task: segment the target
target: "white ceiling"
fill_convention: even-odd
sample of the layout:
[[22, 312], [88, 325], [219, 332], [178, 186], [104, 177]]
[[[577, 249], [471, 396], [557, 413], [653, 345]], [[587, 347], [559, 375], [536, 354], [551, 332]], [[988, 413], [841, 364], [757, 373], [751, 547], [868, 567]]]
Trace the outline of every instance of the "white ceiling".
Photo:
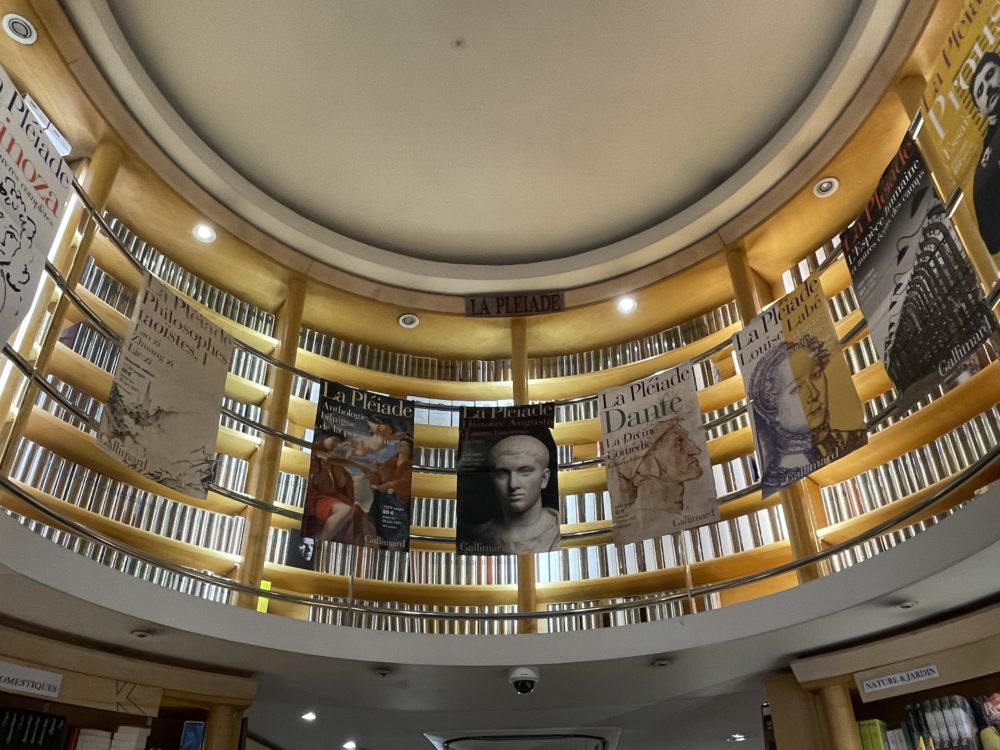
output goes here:
[[447, 291], [519, 278], [587, 284], [664, 257], [709, 234], [779, 180], [828, 129], [872, 67], [905, 0], [706, 0], [695, 2], [656, 0], [427, 0], [423, 2], [319, 0], [273, 3], [236, 0], [149, 2], [142, 0], [65, 0], [64, 4], [105, 75], [147, 130], [190, 175], [251, 222], [314, 257], [354, 273], [417, 288]]

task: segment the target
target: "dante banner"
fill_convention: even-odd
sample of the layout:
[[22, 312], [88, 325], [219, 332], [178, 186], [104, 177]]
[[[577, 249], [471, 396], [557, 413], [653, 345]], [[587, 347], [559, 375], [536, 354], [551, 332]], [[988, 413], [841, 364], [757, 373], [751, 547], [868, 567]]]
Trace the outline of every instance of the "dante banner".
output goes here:
[[124, 340], [108, 403], [104, 409], [97, 435], [100, 446], [134, 470], [163, 485], [193, 497], [205, 498], [215, 470], [215, 449], [226, 377], [235, 346], [230, 336], [199, 313], [155, 277], [148, 276], [140, 292], [130, 326]]
[[745, 386], [755, 445], [761, 468], [762, 494], [765, 498], [807, 476], [814, 471], [866, 444], [867, 440], [864, 412], [850, 375], [818, 277], [811, 277], [752, 320], [745, 328], [734, 336], [734, 353]]
[[882, 175], [877, 190], [858, 219], [842, 234], [842, 242], [857, 299], [868, 325], [868, 330], [903, 406], [910, 404], [953, 373], [989, 336], [996, 322], [946, 211], [932, 186], [930, 175], [913, 139], [906, 136], [895, 158]]
[[73, 175], [43, 132], [43, 127], [37, 122], [6, 72], [0, 67], [0, 209], [0, 317], [0, 339], [6, 340], [19, 324], [30, 306], [41, 279], [45, 261], [56, 235], [63, 211], [70, 195]]
[[554, 421], [554, 404], [536, 404], [527, 406], [463, 408], [460, 419], [457, 492], [457, 551], [468, 554], [521, 554], [552, 551], [559, 548], [560, 530], [557, 451], [551, 432]]
[[408, 550], [412, 513], [412, 475], [414, 402], [373, 393], [330, 382], [323, 382], [318, 405], [301, 533], [302, 538], [395, 550]]
[[632, 384], [602, 391], [598, 395], [603, 448], [614, 523], [613, 539], [619, 546], [718, 521], [720, 517], [692, 365], [686, 364]]
[[966, 0], [956, 17], [954, 26], [938, 55], [937, 63], [929, 76], [923, 99], [926, 135], [936, 146], [952, 179], [963, 189], [966, 199], [971, 198], [980, 234], [991, 254], [1000, 254], [1000, 97], [1000, 0]]

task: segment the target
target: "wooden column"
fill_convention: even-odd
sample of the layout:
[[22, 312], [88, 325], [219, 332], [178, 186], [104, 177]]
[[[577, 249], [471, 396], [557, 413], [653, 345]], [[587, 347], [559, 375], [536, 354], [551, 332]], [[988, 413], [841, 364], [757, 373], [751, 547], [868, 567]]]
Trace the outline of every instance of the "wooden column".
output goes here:
[[[86, 173], [83, 187], [95, 208], [102, 211], [106, 206], [123, 157], [123, 151], [117, 143], [105, 139], [96, 148]], [[88, 218], [83, 219], [82, 235], [78, 239], [75, 229], [68, 230], [54, 254], [54, 264], [64, 276], [69, 289], [75, 289], [82, 274], [97, 224]], [[29, 382], [21, 401], [21, 407], [11, 423], [5, 423], [0, 439], [3, 445], [0, 469], [4, 476], [8, 475], [13, 461], [17, 443], [38, 393], [38, 387]], [[66, 312], [71, 303], [67, 295], [61, 295], [56, 303], [36, 357], [29, 356], [39, 374], [44, 374], [63, 327]], [[25, 346], [31, 348], [44, 315], [45, 298], [41, 298], [34, 331], [29, 331], [30, 341], [26, 340]], [[78, 225], [84, 213], [81, 206], [70, 220]]]
[[[780, 494], [792, 553], [796, 559], [819, 551], [820, 544], [816, 531], [823, 525], [822, 512], [818, 486], [808, 477], [783, 490]], [[749, 263], [745, 248], [738, 246], [726, 250], [726, 258], [737, 306], [742, 323], [746, 325], [761, 311], [762, 303], [772, 301], [765, 298], [765, 285], [757, 281], [758, 276]], [[800, 583], [816, 579], [829, 570], [828, 565], [820, 564], [797, 570], [796, 574]]]
[[203, 750], [237, 750], [239, 741], [242, 717], [242, 710], [226, 705], [216, 705], [209, 709], [203, 746]]
[[[284, 303], [276, 315], [276, 335], [279, 341], [274, 357], [288, 365], [295, 365], [307, 282], [305, 276], [295, 275], [288, 280]], [[259, 508], [247, 507], [245, 513], [246, 521], [242, 549], [243, 559], [238, 572], [238, 583], [253, 586], [260, 586], [271, 521], [271, 512]], [[259, 501], [272, 505], [277, 484], [281, 454], [284, 443], [281, 439], [263, 434], [261, 444], [250, 460], [247, 483], [249, 492]], [[292, 373], [283, 368], [270, 366], [267, 381], [269, 393], [263, 404], [262, 424], [273, 430], [285, 432], [293, 378]], [[237, 596], [238, 606], [255, 609], [258, 597], [242, 593]]]
[[[512, 318], [511, 323], [512, 395], [515, 405], [527, 404], [529, 399], [528, 388], [528, 366], [526, 318]], [[535, 584], [536, 577], [535, 554], [520, 554], [517, 561], [518, 579], [518, 611], [535, 611], [537, 607], [537, 594]], [[536, 633], [538, 628], [537, 620], [518, 620], [518, 633]]]
[[832, 747], [842, 750], [862, 750], [859, 732], [848, 688], [842, 684], [823, 686], [819, 692], [823, 707]]

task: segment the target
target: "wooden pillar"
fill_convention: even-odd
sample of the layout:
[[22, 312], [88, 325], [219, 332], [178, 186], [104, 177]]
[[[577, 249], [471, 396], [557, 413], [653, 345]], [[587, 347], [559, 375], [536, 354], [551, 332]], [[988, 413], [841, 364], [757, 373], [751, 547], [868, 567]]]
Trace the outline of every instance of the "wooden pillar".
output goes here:
[[[512, 397], [515, 405], [527, 404], [529, 399], [528, 388], [528, 366], [526, 318], [511, 318]], [[535, 554], [518, 554], [517, 564], [518, 576], [518, 611], [536, 611], [537, 605]], [[518, 633], [536, 633], [538, 628], [537, 620], [518, 620]]]
[[[276, 315], [276, 332], [279, 342], [275, 355], [278, 360], [288, 365], [295, 365], [306, 290], [306, 278], [297, 274], [288, 280], [284, 303]], [[243, 559], [238, 572], [238, 583], [251, 586], [260, 586], [271, 521], [271, 512], [259, 508], [249, 507], [245, 510], [246, 520], [242, 549]], [[248, 473], [247, 485], [250, 493], [261, 502], [272, 505], [277, 484], [281, 454], [284, 443], [281, 439], [264, 434], [260, 446], [251, 458]], [[273, 430], [285, 431], [294, 374], [283, 368], [271, 366], [267, 380], [269, 391], [263, 405], [262, 424]], [[255, 609], [258, 597], [241, 592], [237, 597], [238, 606]]]
[[[805, 478], [779, 493], [787, 528], [792, 554], [797, 559], [818, 551], [820, 546], [816, 531], [822, 524], [822, 504], [819, 500], [819, 488], [811, 479]], [[762, 303], [772, 301], [763, 297], [763, 285], [756, 282], [757, 274], [749, 264], [745, 248], [737, 245], [726, 250], [726, 258], [737, 306], [742, 323], [746, 325], [761, 311]], [[819, 564], [797, 570], [796, 574], [800, 583], [814, 580], [830, 570], [828, 564]]]
[[844, 684], [827, 685], [819, 690], [832, 746], [838, 750], [862, 750], [859, 732], [848, 688]]
[[[124, 155], [120, 145], [105, 139], [97, 147], [88, 167], [83, 187], [95, 208], [100, 211], [105, 208]], [[77, 242], [76, 231], [67, 231], [55, 253], [55, 265], [65, 277], [68, 288], [75, 289], [82, 274], [97, 224], [88, 217], [83, 220], [82, 235]], [[13, 462], [17, 441], [23, 430], [38, 392], [37, 386], [30, 382], [21, 400], [21, 407], [11, 423], [6, 423], [0, 436], [3, 446], [0, 470], [4, 476], [8, 475]], [[67, 309], [71, 303], [67, 295], [61, 295], [56, 303], [36, 357], [29, 357], [38, 373], [44, 374], [62, 329]], [[31, 347], [45, 313], [40, 309], [31, 341], [25, 345]], [[79, 223], [80, 219], [75, 215], [71, 219]], [[84, 216], [82, 206], [78, 216]], [[47, 302], [42, 298], [40, 307]]]
[[237, 750], [240, 736], [242, 717], [242, 710], [226, 705], [216, 705], [209, 709], [203, 746], [203, 750]]

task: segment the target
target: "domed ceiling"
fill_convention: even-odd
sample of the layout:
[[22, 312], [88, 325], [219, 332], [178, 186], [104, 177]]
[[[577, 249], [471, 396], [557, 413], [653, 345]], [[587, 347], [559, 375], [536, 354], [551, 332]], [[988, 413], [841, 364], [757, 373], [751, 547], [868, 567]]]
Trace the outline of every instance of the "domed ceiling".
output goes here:
[[708, 0], [697, 2], [586, 0], [426, 0], [419, 2], [315, 0], [274, 3], [239, 0], [65, 0], [67, 10], [108, 80], [153, 138], [195, 180], [251, 223], [298, 250], [350, 273], [407, 287], [446, 292], [588, 284], [639, 268], [699, 241], [744, 209], [789, 171], [827, 130], [871, 69], [904, 0]]

